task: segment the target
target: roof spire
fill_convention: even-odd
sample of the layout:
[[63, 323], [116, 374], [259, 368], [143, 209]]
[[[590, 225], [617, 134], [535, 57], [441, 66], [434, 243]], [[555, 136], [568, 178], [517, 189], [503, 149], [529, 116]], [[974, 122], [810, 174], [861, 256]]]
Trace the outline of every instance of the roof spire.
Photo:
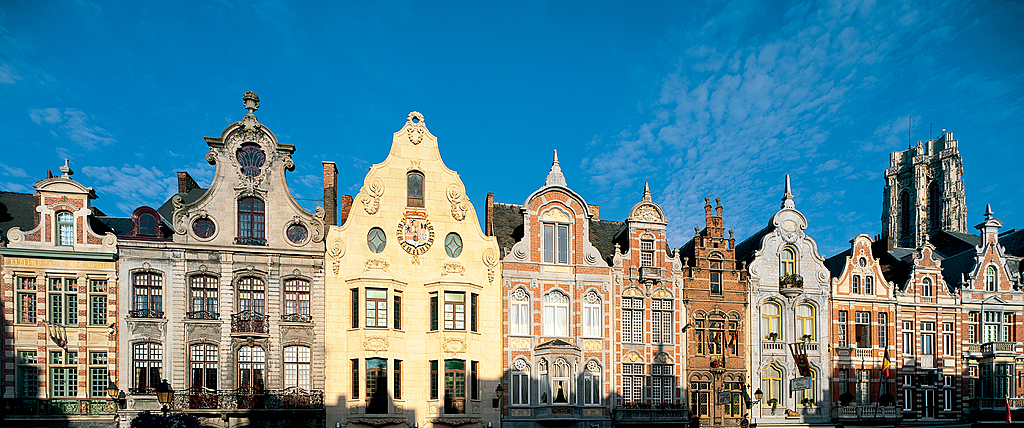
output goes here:
[[987, 204], [986, 206], [986, 210], [985, 215], [986, 220], [992, 219], [994, 217], [994, 213], [991, 208], [991, 204]]
[[793, 200], [793, 195], [791, 190], [791, 186], [790, 175], [786, 173], [785, 180], [785, 192], [783, 198], [781, 199], [783, 202], [781, 208], [795, 209], [795, 204]]
[[648, 201], [648, 202], [652, 200], [648, 182], [645, 182], [644, 191], [642, 199], [644, 201]]
[[566, 182], [564, 176], [561, 171], [559, 163], [556, 149], [554, 152], [554, 157], [552, 165], [550, 170], [545, 180], [545, 185], [548, 186], [557, 185], [561, 186], [566, 187]]

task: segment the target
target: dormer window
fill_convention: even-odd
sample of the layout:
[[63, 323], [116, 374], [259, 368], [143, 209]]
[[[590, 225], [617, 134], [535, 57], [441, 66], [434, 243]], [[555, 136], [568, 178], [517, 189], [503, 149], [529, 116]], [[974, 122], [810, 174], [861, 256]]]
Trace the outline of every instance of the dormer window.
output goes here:
[[543, 224], [543, 263], [549, 263], [568, 264], [568, 253], [569, 231], [568, 225], [562, 224]]
[[640, 244], [640, 248], [641, 252], [640, 255], [641, 267], [647, 267], [654, 266], [654, 241], [650, 239], [641, 239]]
[[796, 274], [796, 252], [790, 247], [785, 247], [780, 254], [780, 269], [782, 277]]
[[237, 243], [243, 245], [266, 245], [265, 232], [265, 206], [263, 201], [254, 197], [248, 197], [238, 200], [238, 228]]
[[74, 243], [74, 217], [72, 213], [68, 211], [61, 211], [56, 213], [57, 245], [64, 246], [72, 246]]
[[984, 279], [986, 291], [997, 291], [996, 269], [992, 266], [987, 266], [985, 272]]
[[418, 171], [410, 171], [407, 175], [407, 206], [412, 207], [424, 207], [424, 174]]
[[236, 154], [237, 159], [243, 175], [249, 177], [255, 177], [259, 175], [261, 171], [261, 167], [265, 164], [266, 156], [259, 146], [253, 143], [244, 143], [238, 150]]
[[138, 221], [138, 235], [143, 236], [157, 236], [157, 225], [155, 217], [151, 214], [140, 214]]
[[932, 296], [932, 283], [930, 278], [924, 278], [922, 282], [921, 296], [928, 297]]

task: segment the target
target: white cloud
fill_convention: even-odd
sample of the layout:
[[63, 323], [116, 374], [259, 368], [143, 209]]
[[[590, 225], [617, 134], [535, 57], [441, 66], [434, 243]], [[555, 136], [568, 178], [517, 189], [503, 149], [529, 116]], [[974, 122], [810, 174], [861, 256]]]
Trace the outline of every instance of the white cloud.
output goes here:
[[5, 191], [14, 192], [29, 193], [34, 190], [29, 187], [22, 184], [10, 182], [0, 182], [0, 189], [3, 189]]
[[17, 80], [22, 80], [22, 77], [18, 74], [16, 70], [12, 69], [9, 64], [0, 65], [0, 83], [11, 84], [15, 84]]
[[0, 168], [4, 170], [6, 174], [15, 177], [21, 177], [23, 178], [28, 176], [24, 169], [16, 167], [7, 166], [7, 165], [0, 164]]
[[[44, 123], [58, 126], [67, 138], [84, 148], [91, 150], [100, 145], [107, 145], [116, 142], [112, 135], [104, 129], [98, 126], [88, 124], [86, 119], [92, 119], [82, 111], [71, 108], [65, 108], [62, 114], [59, 108], [50, 108], [41, 109], [30, 109], [29, 116], [32, 121], [40, 125]], [[50, 134], [55, 134], [52, 128]]]

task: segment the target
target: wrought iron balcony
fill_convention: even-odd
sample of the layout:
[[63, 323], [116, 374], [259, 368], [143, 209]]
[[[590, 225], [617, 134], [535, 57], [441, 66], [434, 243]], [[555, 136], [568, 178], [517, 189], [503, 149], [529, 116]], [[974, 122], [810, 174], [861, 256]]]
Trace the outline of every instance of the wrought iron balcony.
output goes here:
[[108, 415], [114, 413], [113, 401], [106, 399], [79, 399], [69, 398], [67, 399], [8, 399], [5, 412], [10, 415]]
[[206, 409], [210, 411], [259, 409], [278, 410], [276, 409], [313, 410], [324, 409], [324, 392], [320, 390], [307, 390], [297, 387], [293, 387], [281, 390], [262, 390], [255, 388], [241, 388], [234, 390], [213, 390], [200, 387], [196, 387], [175, 394], [172, 409], [181, 411]]
[[267, 242], [265, 238], [247, 238], [235, 237], [235, 245], [245, 245], [262, 246], [266, 246]]
[[163, 318], [165, 312], [151, 309], [139, 309], [137, 310], [129, 310], [129, 317], [134, 318]]
[[895, 419], [897, 416], [897, 410], [896, 406], [883, 406], [877, 405], [860, 405], [836, 406], [832, 407], [832, 417], [835, 419]]
[[232, 333], [263, 334], [269, 334], [269, 317], [270, 316], [249, 310], [245, 310], [237, 314], [232, 315], [231, 325]]
[[307, 314], [299, 314], [287, 314], [281, 315], [281, 321], [284, 322], [311, 323], [313, 321], [312, 316]]
[[142, 387], [140, 388], [129, 388], [129, 394], [134, 395], [156, 395], [155, 388], [151, 387]]
[[193, 311], [186, 313], [186, 318], [194, 320], [219, 320], [219, 313], [210, 311]]
[[641, 422], [645, 421], [658, 422], [662, 423], [672, 421], [677, 421], [681, 425], [689, 421], [689, 410], [683, 405], [672, 404], [668, 403], [662, 404], [649, 404], [635, 403], [613, 409], [613, 419], [617, 422]]
[[790, 275], [785, 275], [780, 277], [779, 283], [780, 293], [786, 297], [791, 298], [803, 293], [803, 286], [804, 284], [802, 275], [792, 274]]

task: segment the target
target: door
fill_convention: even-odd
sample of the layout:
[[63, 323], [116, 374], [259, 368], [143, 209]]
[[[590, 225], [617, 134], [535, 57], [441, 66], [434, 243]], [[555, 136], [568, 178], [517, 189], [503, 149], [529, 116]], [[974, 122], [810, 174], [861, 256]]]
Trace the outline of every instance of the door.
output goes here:
[[924, 392], [923, 418], [935, 418], [935, 390], [930, 389], [926, 389]]

